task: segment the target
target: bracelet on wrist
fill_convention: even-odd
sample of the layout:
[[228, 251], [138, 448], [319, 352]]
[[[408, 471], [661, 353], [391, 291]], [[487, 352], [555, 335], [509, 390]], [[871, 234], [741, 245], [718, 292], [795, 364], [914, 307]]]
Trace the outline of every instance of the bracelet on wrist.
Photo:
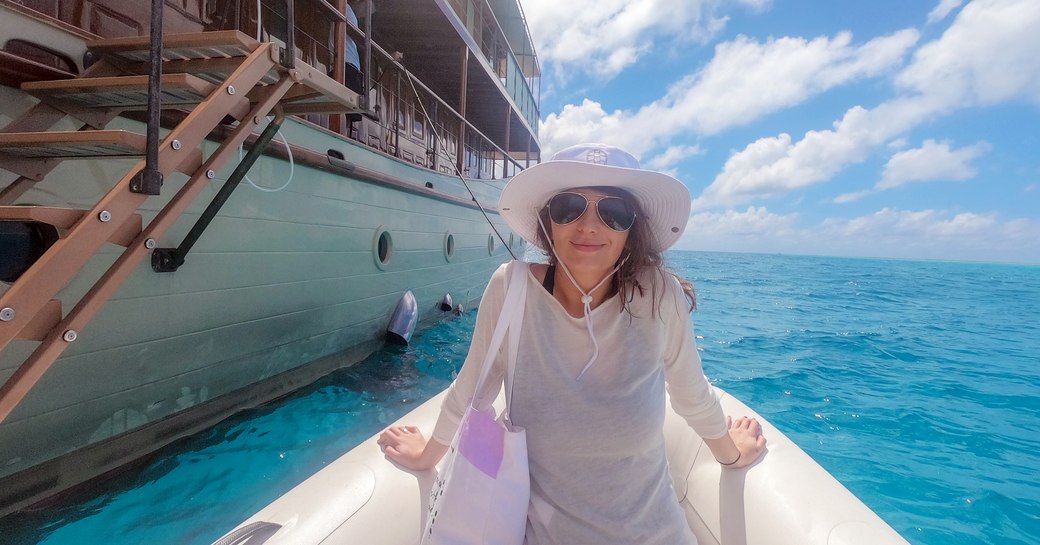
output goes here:
[[738, 450], [738, 456], [734, 461], [727, 463], [719, 462], [720, 465], [725, 466], [731, 466], [737, 463], [741, 458], [741, 454]]

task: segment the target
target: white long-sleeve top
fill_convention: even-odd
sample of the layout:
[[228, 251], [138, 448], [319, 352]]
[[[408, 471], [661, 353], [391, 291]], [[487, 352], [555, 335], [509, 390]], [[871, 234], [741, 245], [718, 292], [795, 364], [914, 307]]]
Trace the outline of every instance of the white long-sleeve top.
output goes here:
[[[527, 531], [527, 544], [686, 544], [695, 542], [674, 494], [668, 472], [663, 433], [666, 386], [674, 410], [703, 438], [720, 438], [728, 431], [719, 401], [703, 373], [694, 338], [688, 302], [677, 280], [667, 273], [656, 278], [658, 307], [654, 309], [649, 277], [642, 282], [647, 291], [630, 302], [631, 314], [621, 311], [621, 298], [615, 295], [590, 312], [600, 349], [598, 358], [580, 380], [576, 379], [594, 350], [584, 318], [574, 318], [530, 275], [510, 408], [512, 424], [527, 429], [532, 498]], [[476, 392], [479, 407], [489, 405], [501, 389], [507, 363], [504, 342], [483, 391], [473, 392], [504, 300], [511, 264], [497, 269], [484, 293], [467, 359], [447, 395], [432, 437], [443, 444], [449, 444], [471, 399]]]

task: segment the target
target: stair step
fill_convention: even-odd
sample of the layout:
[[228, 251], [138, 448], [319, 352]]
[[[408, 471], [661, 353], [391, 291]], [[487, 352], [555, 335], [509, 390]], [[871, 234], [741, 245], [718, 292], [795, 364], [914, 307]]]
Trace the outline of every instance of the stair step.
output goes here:
[[[242, 65], [242, 57], [228, 57], [226, 58], [174, 60], [166, 61], [163, 65], [163, 71], [169, 73], [189, 73], [203, 80], [219, 85], [225, 81], [230, 75]], [[125, 63], [122, 67], [128, 74], [147, 74], [151, 70], [148, 62]], [[278, 70], [272, 70], [261, 79], [261, 83], [268, 85], [276, 83], [280, 76]]]
[[[64, 238], [64, 231], [73, 227], [83, 216], [92, 211], [86, 209], [34, 206], [0, 206], [0, 220], [8, 220], [37, 222], [51, 225], [59, 229], [60, 236]], [[134, 213], [109, 237], [108, 241], [121, 246], [128, 246], [142, 230], [142, 218], [140, 214]]]
[[[168, 61], [176, 60], [222, 58], [247, 56], [259, 46], [259, 42], [238, 30], [175, 34], [166, 34], [163, 39], [163, 59]], [[147, 61], [149, 56], [150, 36], [139, 36], [112, 38], [90, 41], [86, 43], [87, 48], [102, 55], [116, 58], [131, 62]]]
[[88, 131], [57, 131], [14, 133], [0, 133], [0, 152], [10, 156], [33, 158], [95, 158], [100, 156], [111, 157], [126, 157], [143, 155], [146, 147], [146, 137], [140, 134], [122, 130], [92, 130]]
[[[55, 80], [24, 83], [21, 89], [39, 97], [87, 108], [119, 108], [123, 109], [146, 108], [148, 101], [148, 75], [143, 75], [90, 78], [77, 78], [69, 80]], [[163, 107], [175, 107], [198, 104], [212, 93], [214, 85], [190, 74], [177, 73], [161, 75], [161, 102]]]

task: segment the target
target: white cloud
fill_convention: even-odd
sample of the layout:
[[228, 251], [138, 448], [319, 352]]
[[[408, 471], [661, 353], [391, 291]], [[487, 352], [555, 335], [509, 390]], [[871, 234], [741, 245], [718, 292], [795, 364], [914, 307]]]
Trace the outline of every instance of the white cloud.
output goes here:
[[804, 239], [804, 234], [797, 228], [798, 214], [783, 215], [770, 212], [764, 207], [749, 207], [744, 211], [729, 210], [722, 212], [704, 212], [692, 214], [683, 236], [676, 246], [679, 248], [718, 251], [748, 251], [757, 252], [796, 251], [798, 242]]
[[1018, 246], [1021, 255], [1019, 259], [1025, 260], [1030, 259], [1034, 262], [1040, 262], [1040, 230], [1040, 221], [1035, 219], [1017, 218], [1000, 225], [1001, 242]]
[[764, 207], [756, 207], [752, 206], [741, 212], [730, 209], [724, 212], [704, 212], [691, 215], [688, 230], [692, 229], [696, 232], [708, 235], [722, 235], [755, 236], [765, 233], [776, 233], [782, 235], [790, 234], [794, 230], [798, 214], [782, 215], [770, 212]]
[[[703, 43], [715, 36], [725, 26], [726, 18], [720, 14], [727, 5], [723, 0], [687, 0], [680, 2], [665, 0], [643, 0], [636, 2], [628, 0], [525, 0], [524, 8], [540, 57], [544, 63], [556, 65], [562, 71], [575, 70], [606, 78], [610, 78], [652, 50], [655, 39], [674, 40]], [[768, 7], [769, 2], [745, 0], [745, 4], [757, 9]]]
[[923, 259], [964, 259], [1023, 262], [1040, 262], [1040, 220], [1022, 218], [1003, 220], [996, 213], [952, 212], [930, 209], [916, 211], [885, 208], [870, 214], [849, 218], [827, 218], [813, 225], [803, 225], [798, 214], [776, 214], [763, 207], [751, 206], [743, 212], [731, 209], [721, 212], [701, 212], [692, 214], [687, 228], [677, 247], [683, 249], [841, 255], [867, 257], [889, 257]]
[[722, 171], [694, 202], [696, 209], [736, 205], [761, 197], [770, 197], [826, 181], [850, 164], [863, 161], [877, 146], [900, 137], [920, 123], [961, 108], [1023, 98], [1040, 101], [1040, 36], [1036, 29], [1040, 24], [1040, 3], [1033, 0], [976, 0], [962, 9], [954, 22], [942, 37], [921, 47], [915, 54], [913, 62], [902, 71], [896, 81], [907, 94], [884, 102], [870, 111], [860, 106], [852, 107], [832, 130], [810, 131], [796, 143], [786, 134], [760, 139], [730, 157]]
[[933, 140], [926, 140], [921, 147], [900, 152], [893, 155], [886, 165], [881, 179], [874, 188], [879, 189], [890, 189], [912, 182], [941, 181], [957, 181], [970, 179], [978, 173], [969, 163], [990, 150], [990, 145], [984, 141], [974, 145], [952, 150], [949, 142], [937, 142]]
[[629, 125], [632, 115], [619, 110], [607, 113], [600, 103], [586, 98], [580, 105], [567, 104], [559, 113], [548, 114], [540, 123], [539, 132], [542, 152], [545, 157], [551, 156], [554, 152], [572, 145], [585, 142], [608, 142], [639, 156], [651, 149], [646, 138], [636, 135]]
[[884, 208], [875, 213], [850, 219], [835, 218], [827, 219], [814, 231], [820, 238], [818, 245], [840, 255], [885, 256], [907, 258], [946, 259], [964, 259], [1017, 262], [1040, 262], [1040, 220], [1020, 218], [1002, 220], [997, 213], [952, 212], [930, 209], [915, 211]]
[[683, 161], [693, 156], [700, 155], [704, 153], [703, 149], [696, 145], [689, 146], [681, 145], [676, 145], [668, 148], [663, 152], [646, 161], [641, 162], [642, 167], [660, 171], [671, 169]]
[[842, 204], [856, 201], [874, 192], [870, 190], [862, 190], [864, 191], [851, 192], [842, 194], [834, 198], [832, 202], [838, 204]]
[[748, 123], [768, 113], [803, 102], [811, 96], [858, 78], [874, 76], [898, 64], [905, 53], [917, 40], [917, 31], [907, 30], [872, 40], [862, 45], [853, 45], [851, 34], [843, 32], [832, 38], [820, 37], [810, 40], [788, 37], [759, 42], [745, 36], [717, 45], [712, 61], [700, 71], [677, 82], [663, 98], [643, 109], [641, 113], [652, 115], [670, 126], [672, 135], [682, 126], [704, 134], [712, 134], [731, 127]]
[[848, 164], [863, 161], [873, 149], [913, 126], [929, 113], [928, 104], [913, 100], [891, 101], [870, 111], [857, 106], [847, 111], [843, 119], [835, 123], [833, 130], [810, 131], [796, 144], [788, 133], [759, 139], [733, 155], [726, 161], [723, 170], [694, 202], [695, 210], [745, 203], [756, 198], [777, 196], [828, 180]]
[[903, 242], [913, 240], [918, 242], [951, 239], [961, 240], [974, 238], [983, 239], [992, 234], [993, 228], [998, 224], [996, 214], [961, 213], [952, 216], [942, 211], [931, 209], [912, 211], [884, 208], [873, 214], [850, 219], [828, 219], [823, 224], [827, 231], [839, 234], [844, 238], [855, 238], [871, 240], [881, 243]]
[[610, 141], [639, 155], [682, 135], [716, 133], [735, 126], [749, 123], [765, 115], [800, 103], [817, 94], [859, 78], [875, 76], [900, 64], [905, 53], [919, 38], [915, 30], [904, 30], [872, 40], [862, 45], [853, 45], [851, 35], [847, 33], [807, 40], [800, 38], [782, 38], [759, 42], [743, 36], [717, 46], [712, 60], [702, 69], [677, 81], [663, 97], [635, 111], [606, 111], [600, 103], [586, 98], [580, 105], [567, 105], [561, 112], [548, 114], [540, 128], [543, 150], [551, 151], [584, 141]]
[[740, 4], [744, 5], [751, 9], [752, 11], [760, 13], [767, 10], [772, 6], [773, 2], [772, 0], [738, 0]]
[[1040, 2], [1033, 0], [975, 0], [964, 7], [942, 37], [921, 47], [915, 54], [913, 62], [895, 80], [902, 89], [928, 96], [947, 108], [993, 104], [1018, 98], [1040, 101], [1040, 54], [1040, 34], [1036, 30], [1040, 22]]
[[927, 15], [927, 23], [935, 23], [944, 19], [954, 10], [963, 4], [963, 0], [940, 0], [939, 4]]

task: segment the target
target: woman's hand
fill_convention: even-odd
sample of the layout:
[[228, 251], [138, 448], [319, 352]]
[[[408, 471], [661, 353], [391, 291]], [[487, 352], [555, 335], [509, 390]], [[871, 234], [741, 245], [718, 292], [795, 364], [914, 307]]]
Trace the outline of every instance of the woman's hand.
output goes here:
[[381, 433], [377, 442], [389, 459], [405, 468], [419, 471], [428, 469], [436, 464], [436, 460], [431, 464], [423, 455], [426, 450], [428, 442], [416, 426], [394, 426]]
[[725, 466], [733, 469], [745, 467], [755, 462], [761, 455], [765, 448], [766, 440], [762, 433], [762, 427], [755, 418], [742, 417], [733, 422], [732, 417], [727, 416], [727, 425], [730, 437], [740, 453], [739, 458], [734, 464]]

